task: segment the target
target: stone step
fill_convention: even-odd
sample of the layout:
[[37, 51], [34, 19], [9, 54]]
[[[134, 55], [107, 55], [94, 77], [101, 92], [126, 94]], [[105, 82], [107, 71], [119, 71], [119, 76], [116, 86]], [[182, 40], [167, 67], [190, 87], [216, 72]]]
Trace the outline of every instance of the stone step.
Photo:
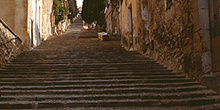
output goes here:
[[[86, 95], [80, 94], [82, 95], [70, 95], [52, 94], [40, 95], [42, 94], [24, 95], [15, 95], [17, 96], [11, 95], [7, 95], [1, 96], [0, 102], [1, 101], [36, 101], [55, 100], [92, 100], [111, 99], [150, 99], [178, 99], [195, 98], [204, 97], [209, 96], [207, 97], [216, 95], [216, 93], [212, 91], [208, 90], [203, 90], [199, 91], [185, 92], [167, 93], [143, 93], [139, 94], [135, 93], [129, 93], [119, 94], [121, 93], [115, 94], [91, 94]], [[216, 98], [217, 100], [217, 97]]]
[[177, 78], [184, 78], [184, 76], [178, 75], [148, 75], [142, 76], [144, 75], [139, 76], [137, 75], [121, 76], [103, 76], [105, 75], [99, 76], [95, 75], [87, 76], [89, 75], [84, 76], [80, 75], [69, 75], [68, 77], [60, 75], [61, 76], [47, 77], [43, 76], [41, 77], [33, 76], [17, 77], [17, 75], [12, 78], [8, 78], [4, 77], [5, 78], [0, 80], [3, 82], [19, 82], [28, 81], [26, 82], [35, 81], [51, 81], [68, 80], [91, 80], [112, 79], [120, 80], [121, 79], [144, 79], [142, 80], [147, 79], [160, 79]]
[[132, 107], [136, 106], [141, 107], [153, 107], [158, 106], [162, 107], [179, 106], [193, 106], [208, 105], [212, 104], [216, 102], [216, 100], [211, 97], [201, 97], [203, 98], [198, 98], [190, 99], [192, 98], [182, 99], [174, 99], [170, 100], [164, 99], [152, 100], [142, 99], [138, 99], [122, 100], [124, 99], [118, 100], [113, 100], [115, 99], [109, 100], [103, 100], [105, 99], [97, 100], [93, 100], [89, 101], [85, 100], [74, 101], [70, 100], [63, 100], [65, 101], [60, 100], [56, 100], [36, 101], [22, 101], [12, 102], [10, 101], [0, 102], [0, 108], [3, 109], [9, 109], [7, 108], [14, 109], [12, 108], [21, 109], [35, 109], [46, 108], [50, 108], [65, 107], [63, 108], [70, 107], [87, 107], [85, 106], [92, 107], [124, 107], [124, 106], [128, 107]]
[[182, 82], [180, 83], [186, 82], [190, 82], [190, 79], [182, 78], [168, 78], [166, 79], [99, 79], [95, 80], [97, 79], [89, 80], [85, 79], [85, 80], [80, 79], [76, 80], [69, 80], [65, 79], [67, 80], [50, 81], [45, 80], [45, 81], [34, 80], [29, 82], [22, 80], [24, 81], [18, 82], [10, 82], [6, 81], [6, 82], [1, 81], [0, 84], [1, 85], [34, 85], [38, 84], [36, 85], [43, 84], [60, 84], [64, 85], [77, 84], [103, 84], [101, 83], [110, 84], [123, 84], [140, 83], [175, 83], [180, 82], [178, 83]]
[[134, 62], [138, 62], [142, 63], [149, 62], [155, 62], [155, 61], [150, 59], [146, 57], [142, 58], [144, 59], [134, 58], [136, 59], [132, 58], [129, 60], [125, 59], [127, 60], [122, 60], [123, 58], [120, 60], [119, 61], [117, 57], [117, 59], [113, 59], [105, 58], [107, 59], [93, 58], [95, 59], [89, 58], [83, 58], [78, 56], [73, 58], [67, 57], [58, 57], [48, 58], [50, 57], [46, 58], [48, 57], [44, 58], [34, 58], [36, 57], [30, 58], [21, 58], [17, 57], [17, 58], [12, 60], [12, 62], [27, 62], [25, 61], [29, 62], [36, 61], [42, 62], [40, 61], [46, 61], [50, 62], [55, 61], [76, 61], [76, 62], [80, 61], [83, 62], [81, 61], [86, 62], [104, 62], [106, 61], [109, 62], [107, 61], [112, 62], [129, 62], [131, 60]]
[[[151, 72], [172, 72], [172, 70], [160, 69], [152, 69], [144, 68], [143, 70], [136, 68], [123, 68], [111, 67], [109, 68], [65, 68], [67, 69], [63, 68], [64, 69], [60, 68], [62, 69], [56, 68], [40, 69], [21, 69], [23, 68], [19, 69], [7, 69], [7, 73], [8, 72], [17, 72], [17, 73], [21, 72], [19, 73], [24, 72], [41, 72], [41, 71], [46, 73], [55, 72], [62, 71], [62, 72], [66, 71], [77, 72], [104, 72], [102, 73], [111, 72], [133, 72], [131, 71], [136, 72], [144, 72], [142, 71]], [[6, 70], [6, 69], [3, 69], [3, 71]], [[5, 72], [1, 72], [3, 73]]]
[[[22, 60], [29, 59], [27, 60], [32, 59], [95, 59], [99, 60], [100, 59], [105, 60], [109, 60], [118, 61], [116, 60], [123, 61], [133, 61], [140, 60], [141, 57], [143, 61], [154, 61], [142, 56], [140, 57], [133, 56], [128, 54], [124, 54], [126, 56], [122, 57], [121, 57], [123, 54], [107, 54], [109, 53], [103, 54], [96, 54], [82, 53], [78, 53], [80, 52], [76, 53], [68, 54], [64, 53], [60, 54], [58, 52], [54, 54], [47, 54], [43, 53], [43, 55], [38, 55], [40, 54], [39, 53], [27, 55], [25, 58], [25, 56], [23, 57], [19, 57], [16, 59], [20, 59]], [[34, 55], [38, 54], [37, 56]], [[64, 55], [65, 54], [67, 55]]]
[[50, 65], [52, 66], [40, 66], [24, 67], [14, 67], [16, 66], [10, 67], [5, 67], [2, 69], [8, 69], [6, 70], [11, 71], [18, 70], [16, 71], [23, 70], [21, 71], [26, 70], [39, 70], [39, 71], [51, 69], [49, 70], [62, 70], [71, 69], [69, 70], [76, 69], [85, 69], [83, 68], [88, 69], [120, 69], [120, 70], [124, 69], [128, 69], [132, 70], [136, 69], [140, 69], [148, 71], [149, 70], [155, 70], [155, 69], [159, 71], [164, 70], [164, 71], [168, 71], [165, 67], [153, 66], [150, 67], [146, 66], [140, 67], [132, 66], [128, 66], [106, 65], [80, 65], [81, 66], [74, 65], [70, 66], [72, 65], [58, 66], [54, 66]]
[[189, 92], [198, 90], [198, 91], [202, 90], [206, 90], [208, 88], [201, 86], [185, 86], [183, 87], [169, 87], [165, 88], [147, 87], [131, 87], [123, 88], [119, 87], [111, 88], [97, 88], [99, 89], [94, 88], [76, 89], [77, 88], [68, 89], [64, 89], [46, 90], [1, 90], [1, 95], [19, 95], [23, 94], [27, 95], [39, 94], [73, 94], [73, 95], [80, 94], [101, 94], [106, 93], [104, 94], [127, 93], [149, 93], [153, 92], [158, 93], [167, 93], [184, 92]]
[[[125, 107], [56, 107], [57, 110], [67, 109], [70, 110], [68, 109], [75, 110], [218, 110], [219, 107], [220, 109], [220, 104], [212, 104], [210, 105], [191, 106], [177, 106], [171, 107], [173, 106], [169, 107], [136, 107], [138, 106], [129, 107], [123, 106]], [[52, 110], [55, 108], [43, 108], [43, 110]]]
[[20, 64], [15, 64], [5, 65], [4, 68], [9, 68], [7, 69], [14, 68], [41, 68], [39, 67], [44, 68], [49, 68], [56, 67], [60, 68], [65, 67], [124, 67], [122, 68], [130, 66], [128, 67], [132, 68], [130, 67], [145, 68], [165, 68], [161, 65], [155, 64], [150, 65], [130, 63], [84, 63], [86, 64], [81, 63], [77, 63], [73, 62], [75, 63], [61, 64], [63, 63], [51, 64], [47, 64], [43, 63], [39, 64], [33, 64], [35, 63], [27, 64], [22, 63]]
[[46, 65], [45, 66], [49, 65], [54, 66], [60, 66], [71, 65], [69, 66], [75, 65], [79, 66], [86, 65], [84, 66], [89, 65], [105, 65], [107, 64], [111, 66], [111, 65], [114, 66], [114, 65], [117, 66], [133, 66], [148, 67], [163, 67], [163, 66], [158, 64], [154, 62], [138, 63], [132, 62], [134, 63], [124, 62], [112, 62], [108, 61], [102, 62], [83, 62], [85, 63], [73, 61], [68, 62], [64, 61], [50, 61], [52, 62], [46, 61], [42, 62], [34, 61], [36, 62], [32, 61], [34, 62], [11, 62], [7, 65], [5, 65], [5, 67], [22, 66], [26, 67], [27, 66], [42, 66]]
[[175, 78], [179, 78], [188, 79], [183, 76], [184, 75], [172, 74], [149, 74], [133, 73], [134, 74], [122, 73], [117, 73], [119, 74], [113, 73], [108, 73], [104, 74], [96, 73], [78, 73], [60, 74], [56, 73], [46, 74], [35, 74], [33, 73], [25, 75], [24, 73], [22, 74], [12, 74], [10, 75], [2, 74], [0, 76], [5, 79], [0, 80], [3, 81], [24, 80], [33, 80], [31, 79], [40, 80], [64, 80], [62, 79], [71, 80], [75, 80], [79, 79], [84, 80], [89, 79], [93, 80], [104, 79], [146, 79], [166, 79]]
[[99, 89], [98, 88], [102, 89], [109, 88], [121, 88], [138, 87], [153, 87], [158, 88], [175, 87], [182, 87], [187, 86], [185, 87], [192, 86], [199, 86], [199, 83], [193, 82], [186, 82], [182, 83], [150, 83], [139, 83], [123, 84], [94, 84], [78, 85], [29, 85], [31, 86], [25, 85], [17, 85], [11, 86], [1, 85], [1, 90], [44, 90], [51, 89], [49, 90], [61, 89], [65, 89], [63, 90], [70, 89], [82, 89], [95, 88]]
[[62, 71], [47, 71], [31, 72], [27, 72], [29, 71], [24, 72], [0, 71], [1, 72], [0, 77], [3, 78], [12, 78], [16, 77], [23, 78], [34, 77], [38, 78], [43, 77], [43, 78], [48, 77], [56, 77], [54, 78], [61, 77], [75, 77], [79, 76], [84, 77], [93, 77], [110, 76], [129, 76], [141, 76], [145, 77], [150, 76], [148, 77], [153, 76], [151, 77], [156, 76], [173, 76], [178, 75], [182, 76], [182, 74], [181, 73], [163, 72], [134, 72], [130, 71], [124, 72], [126, 71], [121, 71], [115, 70], [117, 71], [94, 71], [86, 72]]
[[91, 71], [86, 70], [86, 72], [83, 68], [81, 71], [71, 71], [67, 70], [57, 71], [9, 71], [5, 69], [1, 69], [3, 70], [0, 70], [0, 75], [10, 75], [8, 74], [17, 75], [23, 74], [25, 75], [29, 74], [30, 75], [41, 75], [58, 74], [64, 74], [62, 75], [69, 74], [74, 74], [72, 73], [79, 74], [87, 74], [85, 75], [94, 74], [101, 74], [106, 75], [113, 74], [118, 75], [116, 74], [121, 75], [121, 74], [126, 75], [134, 74], [141, 75], [139, 74], [144, 75], [164, 75], [162, 74], [168, 75], [179, 74], [183, 74], [181, 73], [177, 73], [170, 71], [172, 70], [166, 71], [155, 71], [157, 70], [153, 71], [154, 70], [150, 71], [140, 71], [124, 70], [107, 70], [109, 71], [103, 70], [89, 70]]

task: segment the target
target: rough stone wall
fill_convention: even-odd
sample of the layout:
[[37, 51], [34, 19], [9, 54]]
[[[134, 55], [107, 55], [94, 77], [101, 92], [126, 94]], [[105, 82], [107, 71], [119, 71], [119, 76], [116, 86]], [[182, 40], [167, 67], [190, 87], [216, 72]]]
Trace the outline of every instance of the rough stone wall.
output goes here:
[[186, 72], [188, 76], [194, 79], [200, 79], [202, 74], [202, 61], [201, 57], [202, 49], [202, 39], [200, 35], [200, 30], [199, 25], [198, 14], [197, 16], [198, 10], [194, 7], [198, 7], [198, 2], [191, 0], [175, 0], [172, 5], [170, 9], [166, 9], [166, 5], [164, 0], [160, 0], [156, 1], [148, 1], [149, 5], [150, 31], [150, 37], [152, 48], [146, 53], [151, 56], [158, 61], [163, 64], [175, 70], [180, 71]]
[[0, 67], [1, 67], [15, 57], [22, 52], [23, 48], [24, 49], [21, 42], [20, 41], [16, 39], [6, 42], [5, 41], [15, 37], [8, 29], [4, 27], [4, 26], [0, 21], [0, 42], [5, 42], [1, 44], [0, 45]]
[[[166, 0], [124, 0], [122, 6], [122, 44], [127, 50], [131, 50], [131, 46], [133, 46], [133, 49], [147, 55], [152, 58], [156, 60], [160, 63], [176, 71], [182, 72], [186, 72], [188, 77], [195, 79], [201, 79], [202, 74], [202, 63], [203, 39], [201, 35], [200, 23], [198, 9], [198, 1], [192, 0], [174, 0], [170, 8], [171, 9], [166, 9]], [[129, 21], [128, 16], [129, 7], [132, 7], [132, 20], [133, 38], [129, 37]], [[148, 21], [143, 19], [142, 7], [141, 4], [144, 4], [148, 9]], [[149, 25], [148, 30], [146, 25]]]
[[59, 22], [57, 28], [57, 33], [60, 35], [63, 33], [67, 31], [67, 30], [71, 24], [71, 22], [69, 18], [68, 20], [66, 16], [66, 19], [62, 21]]

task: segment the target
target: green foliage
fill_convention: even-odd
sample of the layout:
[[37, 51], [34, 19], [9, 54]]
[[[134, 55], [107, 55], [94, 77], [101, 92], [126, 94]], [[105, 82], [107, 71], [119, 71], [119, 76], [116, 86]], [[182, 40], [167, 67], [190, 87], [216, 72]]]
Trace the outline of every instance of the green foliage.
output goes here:
[[82, 13], [82, 17], [85, 22], [91, 24], [89, 23], [96, 22], [97, 22], [97, 24], [101, 26], [104, 25], [105, 17], [104, 11], [105, 9], [106, 4], [106, 0], [84, 0], [82, 10], [83, 8]]
[[71, 13], [68, 17], [70, 18], [68, 19], [72, 19], [78, 14], [77, 3], [76, 5], [76, 0], [68, 0], [69, 6], [69, 12]]
[[63, 0], [53, 0], [53, 8], [55, 16], [55, 23], [58, 24], [58, 22], [63, 20], [66, 13], [66, 9], [63, 7], [62, 6]]

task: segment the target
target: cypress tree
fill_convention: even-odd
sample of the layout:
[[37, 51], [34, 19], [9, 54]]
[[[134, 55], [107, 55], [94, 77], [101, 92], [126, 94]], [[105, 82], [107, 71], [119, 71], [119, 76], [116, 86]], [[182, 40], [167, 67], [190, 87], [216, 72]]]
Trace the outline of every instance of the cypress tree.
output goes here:
[[98, 25], [102, 26], [104, 24], [105, 18], [104, 9], [105, 11], [106, 1], [104, 0], [94, 0], [96, 1], [90, 0], [84, 0], [83, 4], [82, 17], [85, 22], [90, 24], [91, 23], [96, 21]]
[[71, 15], [69, 15], [69, 18], [72, 19], [77, 15], [78, 11], [77, 7], [76, 0], [68, 0], [69, 6], [69, 12], [71, 12]]

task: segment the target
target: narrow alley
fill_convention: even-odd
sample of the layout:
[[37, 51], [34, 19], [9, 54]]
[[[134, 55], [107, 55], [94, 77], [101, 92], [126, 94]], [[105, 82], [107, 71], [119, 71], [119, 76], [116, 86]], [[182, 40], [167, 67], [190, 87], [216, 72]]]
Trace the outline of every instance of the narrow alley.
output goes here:
[[159, 109], [163, 110], [178, 109], [220, 109], [220, 100], [218, 94], [195, 82], [190, 80], [180, 73], [175, 73], [152, 60], [135, 52], [130, 52], [121, 47], [120, 41], [112, 40], [104, 42], [98, 40], [98, 38], [93, 38], [96, 34], [83, 29], [83, 25], [80, 15], [79, 18], [72, 24], [67, 32], [62, 35], [57, 36], [53, 36], [38, 47], [31, 51], [26, 51], [6, 65], [0, 70], [0, 109], [83, 109], [135, 109], [139, 110], [144, 109]]

